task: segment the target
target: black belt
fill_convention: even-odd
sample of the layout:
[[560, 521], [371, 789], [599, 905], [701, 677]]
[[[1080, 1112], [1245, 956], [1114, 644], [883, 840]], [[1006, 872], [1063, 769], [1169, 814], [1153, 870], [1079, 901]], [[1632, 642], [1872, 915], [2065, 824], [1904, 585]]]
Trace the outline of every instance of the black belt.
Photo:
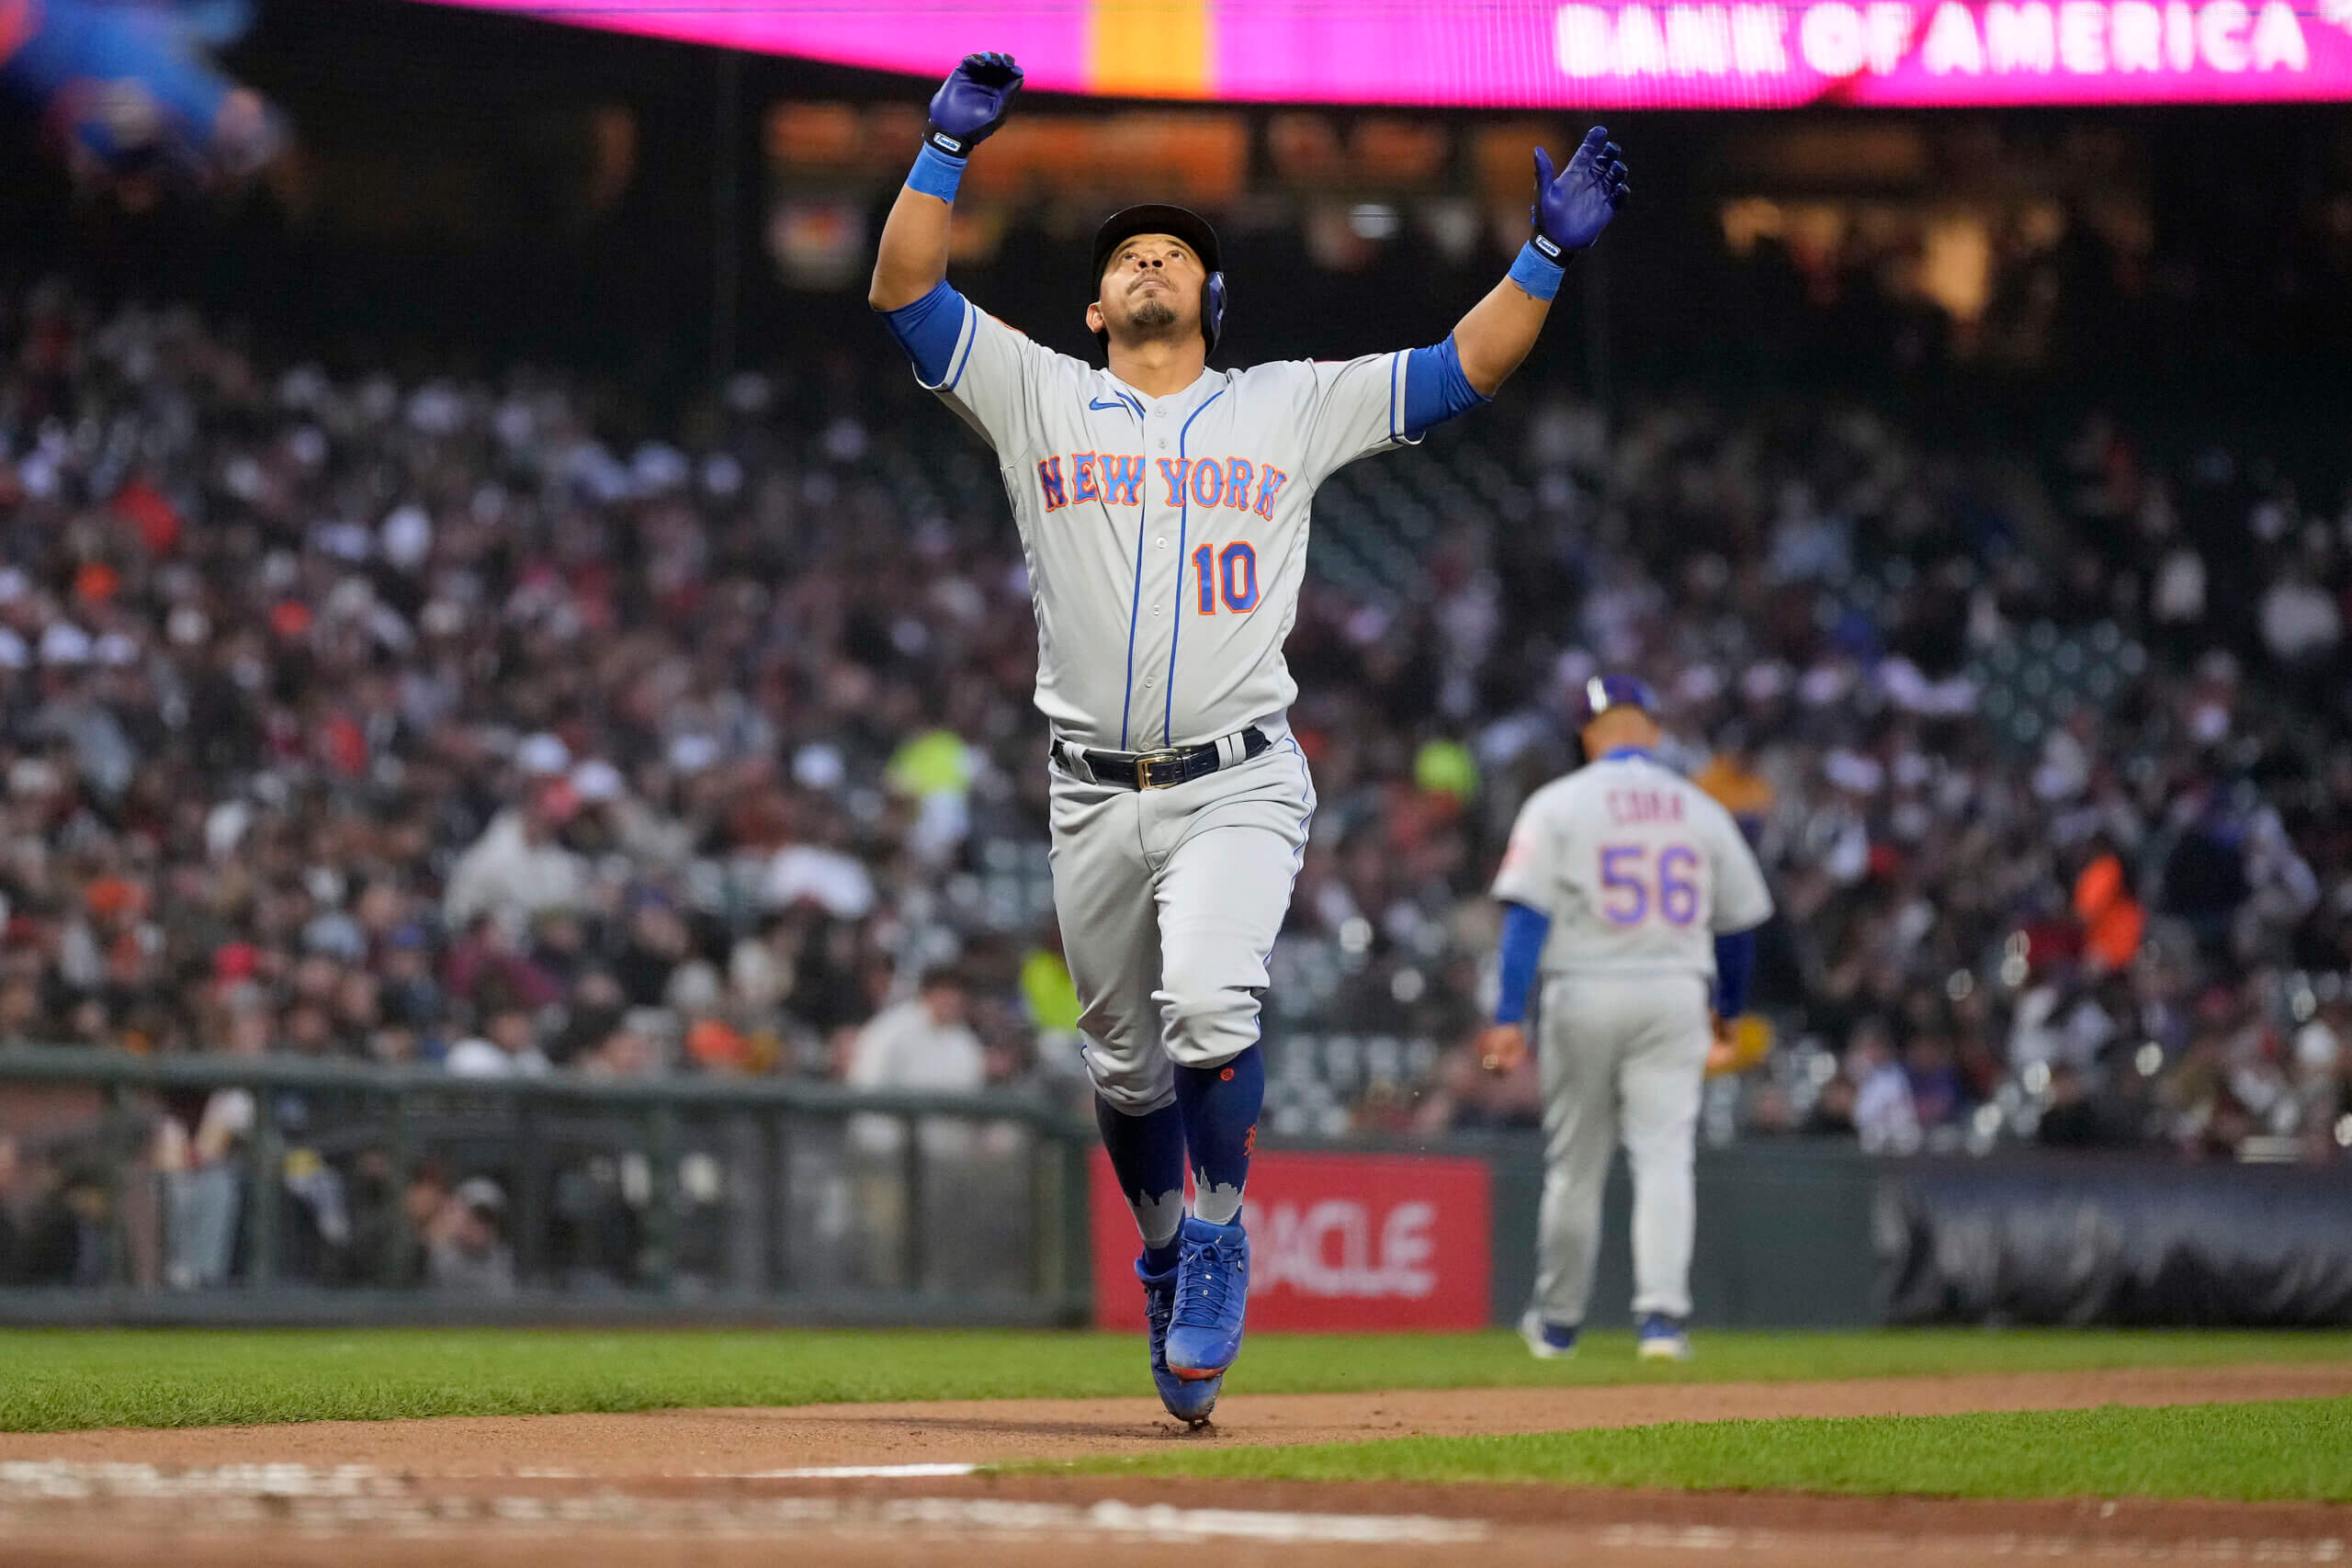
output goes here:
[[[1220, 742], [1138, 753], [1083, 750], [1057, 740], [1052, 746], [1052, 755], [1072, 773], [1090, 773], [1095, 784], [1139, 791], [1165, 788], [1212, 773], [1223, 765]], [[1238, 733], [1242, 760], [1253, 759], [1269, 750], [1272, 742], [1254, 725]], [[1070, 766], [1072, 758], [1083, 761], [1084, 770]]]

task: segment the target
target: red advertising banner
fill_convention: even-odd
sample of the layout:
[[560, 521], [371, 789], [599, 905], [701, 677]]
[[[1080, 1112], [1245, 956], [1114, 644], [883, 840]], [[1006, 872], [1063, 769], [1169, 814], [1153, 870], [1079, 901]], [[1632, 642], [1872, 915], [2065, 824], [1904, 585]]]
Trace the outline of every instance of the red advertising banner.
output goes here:
[[[1249, 1324], [1254, 1329], [1305, 1330], [1471, 1329], [1487, 1325], [1490, 1301], [1490, 1170], [1484, 1161], [1471, 1158], [1267, 1152], [1251, 1161], [1245, 1213], [1253, 1246]], [[1092, 1163], [1091, 1202], [1097, 1324], [1102, 1327], [1133, 1328], [1143, 1323], [1142, 1293], [1132, 1269], [1139, 1247], [1131, 1210], [1119, 1194], [1106, 1157], [1098, 1151]]]

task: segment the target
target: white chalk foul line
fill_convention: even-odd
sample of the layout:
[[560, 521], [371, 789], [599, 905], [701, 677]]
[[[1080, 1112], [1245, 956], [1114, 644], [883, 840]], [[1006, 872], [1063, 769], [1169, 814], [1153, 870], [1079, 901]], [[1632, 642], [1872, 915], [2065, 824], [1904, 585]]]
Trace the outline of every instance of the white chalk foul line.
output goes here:
[[697, 1478], [729, 1480], [906, 1479], [916, 1479], [968, 1476], [977, 1473], [981, 1467], [975, 1463], [935, 1462], [885, 1465], [817, 1467], [736, 1472], [697, 1472]]
[[1012, 1500], [933, 1497], [900, 1499], [883, 1504], [872, 1516], [882, 1524], [944, 1531], [1063, 1535], [1109, 1534], [1169, 1541], [1195, 1541], [1213, 1539], [1245, 1540], [1282, 1544], [1446, 1545], [1483, 1541], [1490, 1533], [1486, 1522], [1420, 1516], [1370, 1516], [1181, 1507], [1170, 1505], [1135, 1506], [1110, 1499], [1087, 1506]]
[[[1419, 1516], [1382, 1516], [1139, 1506], [1107, 1499], [1091, 1505], [956, 1497], [839, 1498], [818, 1496], [761, 1499], [637, 1497], [609, 1487], [587, 1497], [418, 1495], [410, 1478], [356, 1464], [322, 1469], [296, 1463], [166, 1469], [148, 1463], [0, 1461], [0, 1505], [129, 1504], [141, 1518], [250, 1525], [267, 1521], [254, 1507], [264, 1498], [291, 1506], [287, 1522], [317, 1531], [390, 1527], [432, 1531], [490, 1524], [524, 1528], [735, 1530], [801, 1528], [839, 1531], [1110, 1536], [1175, 1541], [1241, 1540], [1276, 1543], [1454, 1545], [1485, 1540], [1490, 1532], [1486, 1522]], [[939, 1464], [788, 1469], [707, 1479], [916, 1479], [972, 1474], [976, 1464]], [[170, 1516], [153, 1511], [165, 1504], [177, 1506]]]

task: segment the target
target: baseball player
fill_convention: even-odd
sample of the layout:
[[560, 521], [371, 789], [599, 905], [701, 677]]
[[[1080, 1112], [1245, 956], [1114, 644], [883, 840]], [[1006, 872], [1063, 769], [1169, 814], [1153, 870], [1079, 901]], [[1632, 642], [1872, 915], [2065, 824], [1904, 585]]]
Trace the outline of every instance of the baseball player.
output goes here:
[[1688, 1359], [1689, 1274], [1695, 1221], [1693, 1151], [1702, 1078], [1711, 1047], [1744, 1008], [1757, 929], [1773, 910], [1762, 873], [1742, 833], [1720, 805], [1653, 756], [1660, 734], [1652, 691], [1631, 675], [1592, 677], [1581, 691], [1580, 734], [1587, 765], [1533, 793], [1521, 809], [1493, 890], [1505, 910], [1498, 1011], [1479, 1042], [1487, 1067], [1507, 1071], [1525, 1057], [1524, 1013], [1541, 974], [1541, 1066], [1547, 1147], [1535, 1297], [1520, 1325], [1532, 1353], [1545, 1359], [1572, 1355], [1588, 1304], [1609, 1161], [1621, 1134], [1631, 1163], [1637, 1355], [1645, 1359]]
[[[1510, 274], [1440, 344], [1335, 363], [1287, 362], [1238, 370], [1209, 369], [1227, 301], [1217, 236], [1204, 219], [1177, 206], [1132, 206], [1101, 225], [1091, 253], [1084, 319], [1108, 361], [1101, 367], [1046, 349], [967, 302], [945, 280], [952, 203], [968, 156], [1003, 120], [1023, 77], [1009, 55], [966, 57], [932, 99], [923, 143], [883, 231], [868, 299], [913, 362], [918, 382], [944, 401], [994, 449], [1024, 553], [1040, 644], [1035, 702], [1049, 723], [1051, 870], [1102, 1142], [1140, 1230], [1151, 1368], [1164, 1404], [1179, 1419], [1206, 1420], [1242, 1339], [1250, 1258], [1240, 1209], [1265, 1085], [1258, 1023], [1270, 953], [1284, 919], [1317, 798], [1306, 761], [1284, 720], [1295, 690], [1281, 650], [1296, 612], [1313, 494], [1327, 476], [1357, 458], [1418, 441], [1430, 426], [1485, 402], [1534, 345], [1570, 254], [1596, 242], [1627, 192], [1617, 149], [1596, 129], [1557, 175], [1539, 149], [1532, 237]], [[1183, 1205], [1187, 1158], [1195, 1196]]]

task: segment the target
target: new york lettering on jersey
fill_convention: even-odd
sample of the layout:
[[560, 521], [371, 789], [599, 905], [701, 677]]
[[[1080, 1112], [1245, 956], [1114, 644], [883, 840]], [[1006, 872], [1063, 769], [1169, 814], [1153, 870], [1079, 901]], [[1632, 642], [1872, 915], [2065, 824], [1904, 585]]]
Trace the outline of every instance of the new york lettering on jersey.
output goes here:
[[[1275, 501], [1288, 482], [1289, 475], [1270, 463], [1238, 457], [1224, 458], [1161, 458], [1159, 465], [1165, 491], [1161, 501], [1170, 508], [1222, 506], [1272, 520]], [[1070, 453], [1066, 459], [1059, 454], [1039, 459], [1035, 465], [1039, 502], [1048, 514], [1074, 502], [1094, 501], [1109, 506], [1132, 507], [1142, 505], [1147, 456], [1117, 453]]]

